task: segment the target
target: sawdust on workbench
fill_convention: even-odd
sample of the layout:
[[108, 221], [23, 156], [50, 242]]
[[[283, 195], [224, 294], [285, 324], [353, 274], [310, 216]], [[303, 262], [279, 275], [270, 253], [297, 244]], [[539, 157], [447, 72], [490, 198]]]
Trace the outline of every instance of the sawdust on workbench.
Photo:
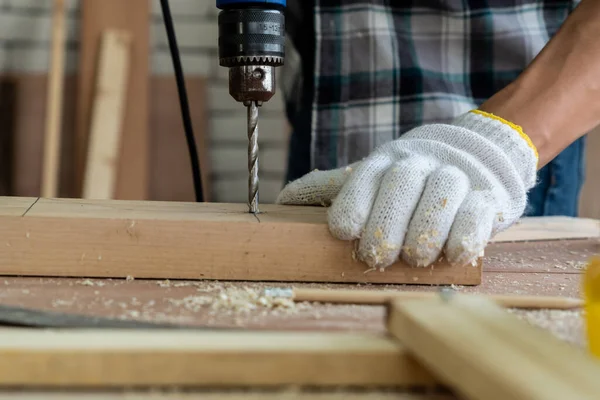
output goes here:
[[523, 310], [509, 309], [508, 311], [516, 316], [520, 319], [525, 321], [535, 326], [548, 331], [559, 339], [580, 347], [587, 346], [587, 340], [585, 334], [584, 319], [583, 310]]
[[[308, 325], [322, 329], [373, 331], [381, 331], [385, 330], [384, 321], [385, 309], [379, 306], [323, 304], [317, 303], [296, 303], [288, 299], [273, 299], [262, 295], [264, 288], [275, 285], [256, 282], [237, 283], [210, 281], [136, 281], [111, 280], [107, 282], [99, 280], [77, 281], [78, 285], [105, 288], [97, 283], [120, 286], [132, 284], [155, 288], [151, 298], [140, 298], [132, 297], [127, 300], [95, 296], [91, 303], [87, 303], [88, 307], [100, 307], [110, 311], [110, 316], [122, 319], [134, 319], [148, 321], [186, 324], [191, 323], [211, 326], [266, 327], [276, 325], [285, 326], [290, 329], [303, 328]], [[560, 339], [580, 346], [584, 344], [583, 320], [581, 311], [547, 310], [510, 310], [518, 317], [533, 325], [549, 331]], [[383, 290], [387, 291], [410, 290], [413, 286], [389, 285], [377, 286], [361, 284], [362, 285], [345, 285], [346, 288]], [[54, 308], [72, 309], [81, 305], [78, 297], [53, 300]], [[456, 285], [452, 285], [453, 289], [460, 292], [477, 292], [481, 289]], [[526, 287], [532, 283], [514, 282], [515, 292], [520, 292], [519, 287]], [[538, 291], [545, 286], [552, 288], [551, 282], [544, 282], [542, 278]], [[328, 287], [335, 287], [335, 285], [314, 285], [303, 286]]]
[[[133, 319], [150, 322], [222, 327], [232, 326], [254, 328], [285, 329], [314, 329], [381, 332], [384, 328], [384, 307], [364, 305], [340, 305], [303, 302], [295, 302], [289, 299], [271, 298], [262, 295], [264, 289], [281, 285], [257, 282], [181, 281], [154, 281], [114, 279], [101, 279], [70, 280], [66, 279], [45, 281], [57, 286], [68, 286], [69, 290], [54, 290], [50, 301], [53, 309], [66, 312], [79, 312], [127, 320]], [[34, 290], [34, 298], [16, 303], [25, 306], [34, 300], [38, 291]], [[132, 285], [131, 291], [120, 287]], [[316, 287], [333, 287], [333, 285], [317, 285]], [[358, 289], [369, 285], [353, 285]], [[380, 287], [385, 291], [395, 289]], [[127, 296], [134, 293], [136, 297]]]
[[600, 241], [594, 245], [588, 240], [555, 240], [532, 243], [526, 247], [525, 242], [515, 243], [502, 243], [491, 246], [486, 250], [485, 265], [488, 270], [500, 269], [505, 270], [534, 270], [551, 273], [563, 271], [579, 272], [583, 271], [590, 257], [595, 255], [600, 248]]

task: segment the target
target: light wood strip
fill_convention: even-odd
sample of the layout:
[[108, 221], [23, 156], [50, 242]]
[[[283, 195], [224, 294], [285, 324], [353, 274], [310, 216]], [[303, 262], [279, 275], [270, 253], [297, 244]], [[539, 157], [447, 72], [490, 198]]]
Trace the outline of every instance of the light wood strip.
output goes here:
[[600, 362], [580, 349], [559, 340], [549, 332], [533, 326], [504, 311], [490, 300], [479, 296], [458, 295], [445, 299], [439, 298], [432, 300], [396, 301], [391, 303], [388, 316], [388, 329], [422, 364], [444, 383], [468, 399], [504, 400], [509, 399], [553, 400], [564, 399], [595, 399], [600, 391]]
[[59, 171], [61, 150], [63, 95], [64, 85], [65, 43], [65, 29], [66, 7], [65, 0], [54, 0], [52, 12], [52, 37], [50, 57], [50, 67], [48, 79], [47, 104], [45, 125], [44, 153], [41, 194], [45, 197], [58, 197]]
[[556, 216], [549, 216], [545, 217], [526, 217], [522, 219], [507, 230], [499, 233], [492, 240], [492, 242], [538, 241], [545, 240], [558, 240], [577, 239], [600, 238], [600, 220], [585, 218], [579, 218]]
[[[316, 302], [340, 304], [360, 304], [385, 305], [391, 301], [400, 300], [435, 299], [440, 294], [433, 292], [424, 292], [368, 290], [345, 290], [302, 288], [288, 289], [275, 289], [270, 293], [277, 294], [278, 292], [288, 296], [298, 302]], [[496, 295], [492, 294], [487, 297], [499, 305], [506, 308], [541, 309], [573, 309], [583, 307], [584, 303], [582, 299], [556, 296], [522, 295]]]
[[152, 386], [206, 387], [231, 386], [315, 385], [320, 386], [347, 385], [368, 387], [379, 386], [430, 386], [436, 384], [431, 375], [417, 364], [395, 341], [376, 335], [345, 333], [218, 331], [76, 331], [37, 331], [17, 329], [0, 330], [0, 386], [26, 385], [29, 389], [37, 387], [93, 387], [98, 388]]
[[132, 43], [131, 33], [110, 28], [103, 33], [99, 59], [99, 72], [97, 78], [94, 96], [92, 117], [83, 193], [83, 198], [104, 199], [115, 199], [115, 194], [122, 129], [124, 115], [127, 83], [129, 73], [130, 55]]
[[119, 174], [116, 185], [116, 199], [144, 200], [148, 195], [149, 157], [149, 104], [150, 0], [144, 0], [82, 0], [80, 5], [81, 11], [77, 103], [77, 112], [75, 144], [75, 183], [77, 187], [76, 197], [82, 196], [92, 110], [94, 81], [97, 74], [97, 61], [101, 35], [107, 29], [125, 29], [131, 33], [133, 42], [130, 69], [130, 77], [128, 81], [125, 116], [123, 123], [123, 134], [118, 168]]

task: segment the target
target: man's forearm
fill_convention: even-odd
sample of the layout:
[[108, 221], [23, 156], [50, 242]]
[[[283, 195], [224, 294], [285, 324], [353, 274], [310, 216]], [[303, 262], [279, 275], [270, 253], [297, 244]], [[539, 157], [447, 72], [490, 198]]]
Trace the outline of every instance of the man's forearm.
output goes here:
[[568, 18], [557, 33], [520, 76], [517, 80], [495, 95], [482, 105], [479, 109], [494, 114], [522, 127], [539, 152], [539, 162], [538, 169], [542, 167], [573, 142], [600, 124], [600, 0], [583, 0]]

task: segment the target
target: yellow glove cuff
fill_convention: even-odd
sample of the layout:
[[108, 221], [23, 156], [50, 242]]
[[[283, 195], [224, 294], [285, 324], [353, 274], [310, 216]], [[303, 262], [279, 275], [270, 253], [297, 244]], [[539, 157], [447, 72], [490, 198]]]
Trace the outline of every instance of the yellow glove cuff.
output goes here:
[[472, 113], [478, 114], [498, 121], [504, 124], [509, 126], [518, 132], [521, 137], [525, 140], [528, 145], [533, 151], [537, 160], [539, 160], [539, 154], [537, 149], [527, 134], [525, 134], [521, 126], [515, 124], [502, 118], [491, 113], [486, 112], [478, 109], [474, 109], [476, 110], [471, 110]]

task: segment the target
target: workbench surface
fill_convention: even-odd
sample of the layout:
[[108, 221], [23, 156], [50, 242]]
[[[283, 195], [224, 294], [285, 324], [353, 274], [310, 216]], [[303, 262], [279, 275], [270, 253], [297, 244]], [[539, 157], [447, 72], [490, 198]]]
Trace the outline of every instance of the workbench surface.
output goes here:
[[[300, 330], [341, 330], [383, 332], [384, 328], [384, 308], [379, 306], [330, 305], [284, 302], [261, 307], [254, 298], [265, 287], [286, 287], [283, 283], [227, 283], [200, 281], [144, 281], [131, 277], [127, 279], [86, 279], [0, 278], [0, 303], [58, 311], [148, 321], [174, 323], [197, 326], [242, 327], [251, 329]], [[580, 297], [581, 276], [584, 271], [586, 259], [600, 252], [600, 239], [589, 240], [561, 240], [537, 242], [495, 243], [487, 248], [484, 263], [484, 283], [477, 287], [455, 287], [456, 291], [492, 294], [529, 294]], [[554, 310], [522, 311], [513, 311], [531, 323], [549, 330], [560, 338], [580, 346], [585, 344], [581, 310], [558, 311]], [[427, 290], [434, 291], [437, 287], [414, 285], [344, 285], [296, 284], [295, 287], [333, 288], [397, 291]], [[389, 399], [447, 399], [446, 395], [418, 394], [403, 395], [397, 394], [365, 393], [344, 398]], [[113, 395], [101, 398], [135, 398]], [[273, 398], [288, 398], [280, 394], [273, 394]], [[165, 398], [191, 398], [177, 395]], [[340, 395], [324, 398], [341, 399]], [[260, 398], [271, 398], [263, 393]], [[52, 398], [44, 394], [39, 398]], [[292, 392], [290, 398], [296, 398]]]

